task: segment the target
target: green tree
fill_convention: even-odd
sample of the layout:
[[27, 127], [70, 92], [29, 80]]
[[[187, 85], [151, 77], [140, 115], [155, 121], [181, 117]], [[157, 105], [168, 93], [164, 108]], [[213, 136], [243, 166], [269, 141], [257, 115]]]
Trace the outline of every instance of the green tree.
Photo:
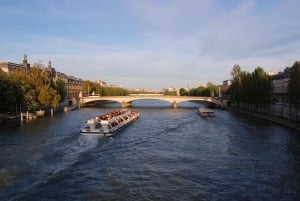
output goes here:
[[290, 105], [294, 104], [295, 105], [297, 117], [296, 115], [296, 121], [298, 121], [299, 120], [298, 113], [300, 102], [300, 61], [296, 61], [298, 62], [295, 62], [291, 69], [290, 79], [288, 85], [288, 94]]
[[[30, 104], [30, 100], [29, 96], [30, 97], [34, 99], [35, 95], [34, 91], [30, 85], [25, 81], [20, 79], [15, 79], [14, 77], [8, 76], [2, 72], [0, 74], [0, 110], [3, 111], [14, 111], [23, 108], [27, 109], [28, 108], [32, 108], [36, 106], [38, 104], [33, 100], [32, 99]], [[31, 95], [28, 94], [30, 91]]]
[[218, 86], [213, 84], [214, 83], [208, 82], [206, 87], [209, 92], [209, 96], [212, 97], [218, 96], [219, 94], [219, 87]]
[[181, 97], [182, 96], [188, 96], [188, 91], [186, 89], [182, 88], [181, 87], [179, 91]]
[[300, 61], [296, 61], [298, 62], [295, 62], [291, 69], [290, 79], [288, 85], [288, 95], [290, 103], [293, 104], [299, 105], [300, 97]]
[[237, 64], [235, 64], [231, 72], [231, 74], [233, 82], [230, 86], [228, 90], [228, 92], [231, 98], [231, 100], [235, 102], [239, 105], [241, 97], [241, 67]]
[[57, 84], [53, 82], [53, 80], [49, 78], [47, 73], [42, 70], [42, 68], [34, 67], [29, 70], [16, 72], [13, 74], [12, 78], [16, 80], [21, 80], [23, 81], [21, 89], [23, 96], [22, 95], [23, 104], [28, 110], [32, 110], [36, 109], [41, 105], [49, 107], [56, 108], [61, 100], [60, 92], [63, 98], [65, 97], [65, 93], [66, 91], [63, 82], [57, 82]]
[[36, 101], [37, 99], [37, 93], [34, 88], [32, 88], [29, 84], [24, 81], [22, 81], [23, 85], [22, 83], [23, 102], [22, 100], [23, 104], [22, 104], [25, 109], [31, 111], [38, 109], [39, 105], [40, 104]]
[[55, 109], [59, 104], [60, 98], [61, 97], [57, 94], [56, 90], [50, 87], [46, 86], [45, 86], [41, 88], [40, 89], [40, 90], [38, 98], [39, 101], [42, 105], [51, 107]]
[[65, 100], [67, 93], [66, 87], [64, 82], [62, 80], [58, 80], [56, 83], [54, 90], [55, 88], [57, 92], [60, 96], [60, 102], [63, 102]]
[[263, 68], [259, 67], [257, 67], [252, 74], [253, 78], [253, 84], [252, 88], [251, 99], [253, 100], [253, 104], [258, 105], [265, 105], [270, 103], [272, 99], [272, 95], [273, 89], [272, 82], [270, 78]]
[[244, 103], [248, 103], [248, 107], [251, 102], [252, 104], [252, 96], [254, 88], [253, 90], [252, 86], [253, 82], [253, 78], [251, 74], [251, 73], [243, 71], [240, 73], [239, 96], [239, 101], [243, 102]]
[[238, 65], [235, 65], [231, 73], [233, 81], [233, 84], [229, 87], [228, 92], [230, 95], [232, 100], [236, 102], [239, 107], [240, 101], [248, 105], [248, 109], [251, 106], [263, 106], [270, 103], [272, 99], [272, 93], [273, 89], [271, 80], [265, 71], [260, 67], [256, 68], [253, 73], [242, 71]]
[[233, 81], [239, 83], [240, 83], [241, 79], [241, 71], [242, 73], [241, 67], [237, 64], [235, 64], [231, 72], [232, 78]]
[[164, 91], [164, 95], [171, 96], [177, 96], [177, 91], [175, 90], [168, 90], [168, 89]]
[[210, 97], [211, 95], [211, 87], [214, 85], [212, 84], [210, 85], [208, 86], [210, 87], [198, 86], [200, 87], [190, 89], [189, 95], [190, 94], [192, 96], [197, 96]]
[[3, 111], [12, 111], [14, 107], [15, 109], [16, 100], [15, 93], [16, 93], [15, 89], [13, 85], [15, 84], [13, 79], [12, 79], [1, 73], [0, 78], [0, 110]]

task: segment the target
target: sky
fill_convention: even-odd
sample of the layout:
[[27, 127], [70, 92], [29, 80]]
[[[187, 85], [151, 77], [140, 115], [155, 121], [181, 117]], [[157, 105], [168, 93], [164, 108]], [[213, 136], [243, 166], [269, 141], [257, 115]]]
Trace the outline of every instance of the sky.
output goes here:
[[166, 0], [49, 0], [45, 1], [37, 0], [0, 0], [0, 61], [6, 62], [22, 63], [23, 55], [27, 54], [29, 64], [42, 63], [47, 66], [50, 59], [56, 71], [75, 76], [82, 79], [91, 81], [102, 80], [108, 84], [119, 85], [132, 89], [139, 88], [159, 90], [171, 87], [179, 88], [184, 87], [194, 88], [211, 82], [218, 85], [222, 84], [223, 80], [231, 79], [230, 73], [235, 63], [239, 64], [242, 70], [252, 72], [258, 65], [266, 71], [283, 71], [285, 67], [292, 66], [295, 61], [300, 59], [300, 19], [299, 15], [300, 5], [300, 0]]

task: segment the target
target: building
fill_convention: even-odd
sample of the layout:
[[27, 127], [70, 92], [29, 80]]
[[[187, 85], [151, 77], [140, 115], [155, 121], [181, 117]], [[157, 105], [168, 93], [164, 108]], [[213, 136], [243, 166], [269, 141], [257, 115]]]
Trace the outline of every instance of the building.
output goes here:
[[228, 87], [232, 84], [233, 81], [231, 80], [226, 80], [224, 81], [223, 82], [223, 86]]
[[23, 63], [19, 64], [14, 63], [10, 62], [0, 62], [0, 67], [1, 71], [2, 71], [8, 74], [9, 75], [11, 75], [13, 72], [18, 71], [26, 70], [30, 69], [30, 64], [28, 64], [27, 57], [26, 53], [24, 56]]
[[[67, 99], [69, 99], [78, 98], [79, 94], [82, 90], [83, 79], [77, 78], [73, 76], [68, 76], [64, 73], [58, 72], [52, 66], [51, 60], [50, 62], [49, 60], [48, 67], [44, 67], [43, 65], [37, 65], [32, 67], [40, 68], [45, 75], [55, 81], [62, 80], [65, 84], [67, 92]], [[0, 62], [0, 70], [10, 75], [14, 72], [19, 71], [25, 70], [29, 70], [31, 67], [27, 60], [27, 55], [25, 54], [24, 56], [23, 63], [19, 64], [14, 63], [10, 62]]]
[[79, 97], [79, 93], [83, 91], [82, 90], [83, 80], [79, 78], [72, 76], [68, 76], [67, 85], [66, 84], [67, 93], [67, 97], [68, 99], [77, 98]]
[[287, 96], [288, 90], [288, 84], [290, 79], [291, 67], [286, 67], [284, 71], [282, 72], [280, 72], [272, 76], [271, 77], [273, 85], [273, 89], [274, 101], [276, 102], [283, 103], [287, 103], [288, 101], [288, 94]]
[[273, 92], [274, 100], [272, 105], [271, 106], [271, 111], [273, 115], [283, 117], [290, 120], [299, 121], [300, 117], [300, 111], [297, 106], [298, 105], [292, 104], [290, 103], [288, 95], [288, 87], [292, 71], [294, 68], [294, 66], [298, 66], [300, 65], [300, 61], [296, 61], [292, 67], [286, 67], [283, 72], [279, 72], [278, 74], [271, 76], [272, 81], [273, 85]]
[[100, 85], [99, 86], [107, 87], [107, 83], [106, 82], [101, 80], [97, 80], [96, 83]]

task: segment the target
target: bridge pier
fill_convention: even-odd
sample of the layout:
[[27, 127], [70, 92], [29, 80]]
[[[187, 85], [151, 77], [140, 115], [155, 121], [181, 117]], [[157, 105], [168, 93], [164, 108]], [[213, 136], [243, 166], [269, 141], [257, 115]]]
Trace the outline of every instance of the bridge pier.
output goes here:
[[172, 108], [177, 108], [177, 104], [176, 101], [173, 101], [172, 106]]
[[130, 107], [133, 105], [129, 102], [122, 101], [121, 106], [123, 108]]

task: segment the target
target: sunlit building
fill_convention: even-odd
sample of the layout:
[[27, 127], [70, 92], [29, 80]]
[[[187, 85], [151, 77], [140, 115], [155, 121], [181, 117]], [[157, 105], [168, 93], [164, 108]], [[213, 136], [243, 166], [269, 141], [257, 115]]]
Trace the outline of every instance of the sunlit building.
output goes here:
[[[62, 80], [65, 84], [66, 89], [67, 93], [67, 98], [70, 99], [74, 98], [78, 98], [79, 94], [82, 89], [83, 80], [79, 78], [72, 76], [68, 76], [64, 73], [58, 72], [52, 66], [51, 62], [50, 60], [47, 67], [45, 67], [41, 64], [36, 64], [31, 67], [36, 67], [41, 69], [43, 74], [44, 74], [48, 77], [54, 79], [54, 81]], [[18, 71], [29, 70], [31, 66], [28, 62], [26, 53], [24, 56], [23, 63], [19, 64], [10, 62], [0, 62], [0, 70], [10, 75], [14, 72]]]
[[1, 71], [2, 71], [8, 74], [9, 75], [10, 75], [14, 72], [16, 71], [20, 71], [30, 69], [30, 64], [28, 64], [27, 57], [26, 53], [24, 56], [23, 63], [17, 64], [18, 63], [6, 62], [0, 62], [0, 67]]
[[233, 81], [231, 80], [224, 80], [223, 82], [223, 86], [228, 87], [232, 84]]

